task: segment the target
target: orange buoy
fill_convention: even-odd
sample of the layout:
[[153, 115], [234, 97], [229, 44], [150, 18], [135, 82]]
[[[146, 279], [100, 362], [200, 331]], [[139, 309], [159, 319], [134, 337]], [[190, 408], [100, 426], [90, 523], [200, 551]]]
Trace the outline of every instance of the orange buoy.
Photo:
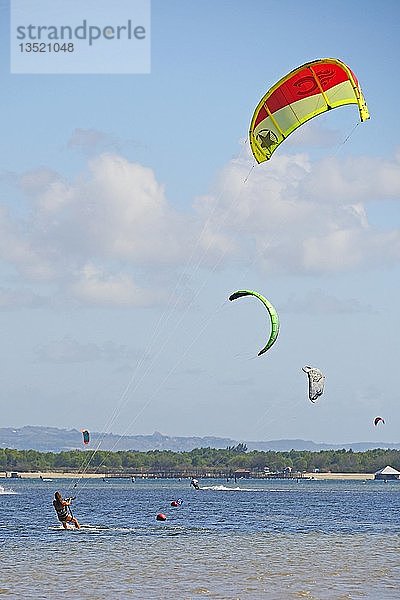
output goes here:
[[156, 520], [161, 521], [165, 521], [167, 518], [165, 514], [161, 513], [159, 513], [158, 515], [157, 513]]

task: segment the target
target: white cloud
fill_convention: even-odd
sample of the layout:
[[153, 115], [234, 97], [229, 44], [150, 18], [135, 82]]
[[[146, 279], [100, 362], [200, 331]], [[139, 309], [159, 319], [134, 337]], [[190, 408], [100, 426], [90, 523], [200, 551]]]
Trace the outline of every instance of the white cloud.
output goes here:
[[[183, 216], [167, 202], [162, 184], [158, 183], [152, 170], [118, 156], [106, 154], [90, 161], [88, 171], [70, 183], [52, 170], [39, 169], [20, 176], [20, 186], [30, 204], [29, 211], [24, 217], [9, 214], [5, 209], [0, 212], [0, 257], [6, 264], [12, 264], [25, 280], [33, 282], [55, 282], [80, 302], [105, 306], [150, 305], [165, 300], [165, 292], [152, 292], [150, 281], [157, 279], [157, 271], [168, 266], [180, 266], [191, 255], [197, 260], [202, 247], [212, 253], [222, 245], [221, 237], [205, 228], [200, 239], [201, 224], [194, 215]], [[142, 279], [145, 268], [145, 285], [138, 283], [137, 278]]]
[[184, 245], [190, 243], [186, 231], [187, 225], [177, 212], [173, 210], [166, 200], [163, 187], [157, 182], [153, 172], [149, 169], [116, 156], [104, 155], [90, 163], [90, 177], [79, 190], [87, 198], [91, 198], [90, 218], [84, 220], [87, 230], [97, 253], [124, 260], [141, 263], [168, 263], [178, 259]]
[[323, 201], [330, 201], [340, 204], [352, 205], [360, 202], [367, 203], [373, 200], [386, 199], [400, 199], [400, 156], [396, 155], [393, 160], [371, 157], [352, 157], [340, 160], [336, 157], [326, 158], [318, 163], [314, 167], [303, 180], [299, 191], [306, 194], [308, 198]]
[[251, 237], [255, 242], [258, 256], [252, 261], [269, 270], [293, 272], [320, 272], [341, 271], [373, 265], [398, 263], [400, 256], [400, 231], [395, 229], [379, 230], [372, 227], [368, 220], [368, 202], [379, 199], [400, 199], [400, 162], [398, 156], [393, 160], [378, 160], [371, 158], [345, 159], [331, 158], [312, 164], [306, 155], [286, 156], [280, 154], [273, 157], [269, 162], [255, 167], [245, 183], [249, 161], [233, 160], [224, 170], [220, 179], [218, 191], [213, 198], [199, 199], [196, 206], [203, 218], [209, 218], [215, 230], [221, 233], [229, 233], [235, 241], [243, 240], [243, 252], [249, 251], [244, 242]]
[[322, 273], [397, 263], [400, 258], [400, 231], [396, 229], [375, 229], [368, 221], [368, 202], [383, 199], [399, 200], [400, 196], [400, 154], [389, 160], [368, 158], [329, 158], [313, 163], [306, 154], [286, 156], [280, 151], [267, 163], [255, 166], [249, 174], [251, 158], [233, 159], [221, 172], [214, 192], [193, 201], [192, 209], [182, 213], [175, 209], [152, 170], [115, 154], [104, 154], [90, 160], [84, 173], [70, 181], [57, 172], [42, 168], [20, 176], [20, 186], [28, 203], [28, 210], [13, 213], [0, 206], [0, 259], [19, 273], [23, 284], [53, 283], [58, 287], [58, 295], [84, 303], [105, 306], [145, 306], [167, 301], [165, 286], [157, 292], [160, 271], [182, 268], [190, 279], [200, 266], [212, 269], [229, 265], [239, 259], [260, 268], [282, 272]]
[[45, 280], [53, 276], [53, 269], [51, 263], [47, 258], [40, 250], [36, 248], [26, 224], [21, 223], [14, 221], [6, 209], [0, 206], [0, 260], [8, 264], [12, 264], [23, 277], [29, 280]]
[[77, 278], [70, 286], [69, 290], [73, 297], [85, 304], [100, 306], [147, 306], [156, 304], [165, 299], [162, 292], [158, 293], [154, 291], [143, 289], [137, 286], [129, 275], [122, 273], [114, 275], [105, 272], [97, 268], [92, 264], [87, 264], [81, 271]]
[[363, 265], [374, 266], [385, 263], [389, 265], [398, 262], [400, 258], [400, 231], [390, 232], [376, 232], [369, 230], [364, 230], [360, 224], [360, 228], [344, 229], [328, 233], [324, 236], [310, 238], [303, 243], [303, 268], [312, 271], [338, 271], [356, 268]]

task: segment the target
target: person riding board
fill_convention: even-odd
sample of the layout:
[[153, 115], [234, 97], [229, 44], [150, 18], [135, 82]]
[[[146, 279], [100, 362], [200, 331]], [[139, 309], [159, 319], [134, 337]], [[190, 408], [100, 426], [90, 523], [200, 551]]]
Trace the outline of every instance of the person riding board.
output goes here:
[[72, 498], [63, 499], [60, 492], [56, 491], [54, 496], [53, 505], [56, 512], [59, 520], [63, 524], [64, 529], [68, 529], [68, 523], [74, 524], [75, 528], [80, 528], [79, 522], [77, 520], [70, 512], [69, 507], [72, 502]]
[[195, 490], [199, 490], [200, 488], [198, 480], [194, 478], [192, 478], [191, 483], [190, 485], [194, 487]]

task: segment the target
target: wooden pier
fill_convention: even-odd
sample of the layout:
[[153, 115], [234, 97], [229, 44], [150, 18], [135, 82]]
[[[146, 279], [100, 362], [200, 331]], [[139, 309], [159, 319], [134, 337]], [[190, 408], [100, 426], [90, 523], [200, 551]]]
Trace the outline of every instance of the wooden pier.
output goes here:
[[251, 471], [241, 469], [234, 471], [213, 471], [215, 472], [198, 470], [182, 471], [169, 470], [149, 471], [125, 471], [108, 473], [103, 476], [106, 479], [176, 479], [180, 480], [185, 479], [223, 479], [227, 480], [250, 479], [309, 479], [303, 473], [291, 471], [275, 472]]

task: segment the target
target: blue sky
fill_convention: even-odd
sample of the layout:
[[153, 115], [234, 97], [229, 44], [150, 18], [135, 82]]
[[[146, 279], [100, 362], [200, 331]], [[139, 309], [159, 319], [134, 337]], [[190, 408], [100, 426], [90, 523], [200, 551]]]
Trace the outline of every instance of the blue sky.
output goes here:
[[[11, 75], [9, 64], [9, 8], [0, 1], [1, 29], [0, 302], [2, 381], [1, 392], [2, 426], [47, 425], [137, 434], [158, 431], [171, 435], [220, 435], [240, 439], [302, 438], [335, 443], [366, 440], [398, 442], [400, 408], [397, 375], [399, 349], [400, 175], [399, 123], [397, 116], [400, 5], [397, 1], [363, 2], [228, 1], [152, 0], [152, 69], [150, 75]], [[346, 144], [342, 143], [359, 120], [356, 107], [345, 107], [319, 117], [293, 134], [268, 163], [255, 167], [245, 183], [253, 163], [245, 140], [252, 112], [265, 91], [288, 71], [308, 60], [335, 56], [348, 64], [359, 78], [372, 119], [356, 127]], [[260, 291], [278, 308], [282, 328], [276, 345], [263, 357], [256, 357], [268, 334], [268, 322], [261, 306], [249, 299], [228, 303], [227, 296], [241, 287]], [[316, 405], [308, 402], [302, 365], [316, 365], [326, 373], [326, 392]], [[384, 417], [387, 425], [375, 429], [371, 422], [376, 415]]]

